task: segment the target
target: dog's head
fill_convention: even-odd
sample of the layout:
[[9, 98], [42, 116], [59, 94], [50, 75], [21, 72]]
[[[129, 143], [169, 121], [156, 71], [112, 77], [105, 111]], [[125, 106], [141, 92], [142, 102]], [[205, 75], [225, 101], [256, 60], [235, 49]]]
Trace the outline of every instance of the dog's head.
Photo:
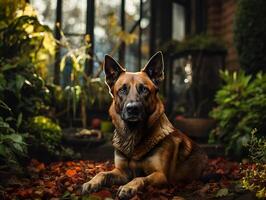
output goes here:
[[106, 77], [106, 82], [109, 88], [110, 93], [113, 98], [113, 104], [115, 111], [127, 125], [135, 125], [140, 124], [147, 121], [150, 117], [156, 110], [160, 101], [158, 95], [157, 95], [159, 87], [160, 82], [164, 79], [164, 69], [163, 56], [161, 52], [158, 52], [150, 59], [143, 69], [139, 72], [127, 72], [125, 68], [124, 68], [110, 56], [106, 55], [104, 65], [104, 69]]

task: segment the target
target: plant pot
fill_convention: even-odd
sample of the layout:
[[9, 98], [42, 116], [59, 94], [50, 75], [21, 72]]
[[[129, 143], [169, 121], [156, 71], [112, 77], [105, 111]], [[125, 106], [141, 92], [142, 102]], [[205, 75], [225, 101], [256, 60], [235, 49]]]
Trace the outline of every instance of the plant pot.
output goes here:
[[215, 120], [208, 118], [178, 118], [175, 120], [175, 124], [176, 128], [177, 128], [187, 135], [193, 138], [208, 138], [209, 133], [215, 126]]
[[177, 108], [184, 107], [186, 115], [187, 116], [191, 117], [208, 118], [209, 113], [215, 105], [214, 101], [214, 97], [221, 84], [221, 80], [219, 76], [219, 70], [223, 69], [226, 52], [224, 51], [201, 49], [195, 49], [191, 50], [185, 50], [181, 52], [171, 55], [169, 62], [168, 72], [167, 70], [166, 73], [168, 75], [167, 92], [167, 113], [174, 114]]
[[104, 121], [104, 119], [101, 123], [101, 132], [104, 133], [113, 132], [113, 128], [114, 130], [113, 125], [110, 121]]

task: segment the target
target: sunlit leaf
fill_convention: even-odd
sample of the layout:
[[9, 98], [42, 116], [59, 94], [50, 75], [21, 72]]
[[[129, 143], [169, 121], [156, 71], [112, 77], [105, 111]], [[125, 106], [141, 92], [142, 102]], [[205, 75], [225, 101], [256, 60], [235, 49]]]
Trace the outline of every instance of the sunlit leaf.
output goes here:
[[223, 197], [228, 195], [229, 193], [228, 189], [227, 188], [223, 188], [217, 191], [219, 192], [216, 193], [216, 197]]
[[64, 70], [66, 63], [66, 56], [63, 56], [60, 62], [60, 71], [62, 72]]

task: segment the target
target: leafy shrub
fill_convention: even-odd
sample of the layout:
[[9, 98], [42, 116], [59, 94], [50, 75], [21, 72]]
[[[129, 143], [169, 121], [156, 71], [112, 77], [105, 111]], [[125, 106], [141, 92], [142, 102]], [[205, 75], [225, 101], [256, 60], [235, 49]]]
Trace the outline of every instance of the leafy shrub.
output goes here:
[[234, 41], [239, 57], [240, 66], [248, 73], [255, 74], [260, 71], [266, 71], [266, 59], [265, 55], [266, 49], [266, 28], [265, 24], [266, 12], [266, 0], [258, 0], [254, 1], [246, 0], [238, 0], [237, 6], [238, 5], [235, 17], [234, 28]]
[[260, 198], [266, 198], [266, 164], [265, 166], [266, 160], [266, 139], [264, 138], [257, 138], [255, 135], [255, 131], [253, 131], [251, 135], [251, 138], [249, 144], [248, 142], [249, 154], [251, 161], [255, 163], [252, 168], [249, 168], [242, 171], [245, 175], [242, 179], [242, 184], [244, 188], [249, 190], [255, 192], [257, 197]]
[[52, 144], [56, 144], [60, 143], [62, 138], [62, 134], [60, 126], [52, 121], [51, 119], [44, 116], [36, 116], [31, 119], [29, 125], [29, 132], [34, 134], [41, 142], [46, 143]]
[[60, 126], [51, 120], [51, 119], [44, 116], [37, 116], [30, 119], [27, 129], [29, 133], [26, 139], [29, 145], [29, 150], [33, 157], [37, 158], [40, 160], [47, 162], [54, 160], [63, 159], [67, 159], [72, 158], [76, 156], [73, 151], [72, 149], [62, 146], [62, 132]]
[[251, 134], [251, 138], [248, 144], [249, 156], [253, 162], [260, 163], [266, 163], [266, 139], [265, 137], [259, 138], [255, 136], [257, 129], [254, 129]]
[[[10, 117], [5, 119], [1, 117], [0, 118], [0, 164], [1, 168], [0, 171], [20, 171], [20, 167], [19, 160], [20, 158], [25, 156], [27, 151], [23, 136], [10, 126], [8, 122], [12, 120], [13, 121], [14, 119]], [[10, 111], [10, 109], [5, 103], [0, 100], [0, 107], [1, 107]]]
[[[18, 115], [23, 113], [23, 118], [27, 119], [28, 118], [36, 115], [42, 111], [47, 110], [46, 102], [49, 97], [49, 93], [45, 85], [43, 80], [36, 72], [33, 65], [27, 62], [23, 63], [14, 63], [13, 65], [5, 63], [0, 61], [0, 65], [2, 64], [3, 68], [0, 68], [0, 99], [7, 103], [11, 109], [14, 115], [18, 116]], [[4, 68], [8, 66], [12, 66], [12, 69]]]
[[[87, 74], [85, 69], [85, 65], [86, 61], [92, 59], [91, 55], [87, 54], [88, 50], [91, 46], [90, 40], [89, 36], [85, 36], [84, 40], [84, 44], [77, 48], [70, 44], [68, 41], [62, 30], [61, 32], [62, 40], [62, 46], [67, 47], [67, 53], [61, 58], [60, 65], [60, 69], [63, 73], [68, 67], [72, 67], [70, 73], [64, 82], [65, 87], [63, 91], [64, 103], [66, 104], [67, 114], [69, 117], [76, 118], [79, 110], [83, 128], [87, 128], [87, 109], [103, 107], [104, 105], [106, 108], [106, 102], [110, 103], [110, 98], [108, 93], [107, 86], [105, 85], [103, 80], [99, 78], [102, 71], [103, 62], [98, 59], [97, 60], [100, 67], [97, 69], [95, 74]], [[134, 39], [132, 38], [128, 40], [127, 38], [134, 34], [127, 33], [121, 30], [116, 29], [118, 35], [120, 35], [119, 38], [127, 44], [134, 42]], [[117, 21], [114, 21], [114, 27]], [[121, 34], [125, 36], [121, 38]], [[111, 20], [115, 20], [115, 15], [114, 18]], [[110, 28], [114, 28], [112, 25]], [[103, 91], [106, 90], [106, 92]]]
[[12, 1], [6, 0], [0, 2], [0, 83], [0, 99], [7, 103], [14, 115], [18, 116], [19, 114], [23, 113], [23, 120], [36, 115], [45, 108], [45, 101], [48, 97], [48, 91], [42, 78], [40, 75], [44, 75], [44, 71], [54, 55], [55, 43], [51, 30], [46, 26], [40, 24], [32, 7], [23, 0], [16, 0]]
[[[46, 86], [45, 77], [47, 73], [47, 67], [53, 59], [55, 48], [55, 40], [52, 32], [48, 27], [43, 25], [39, 22], [33, 9], [25, 0], [5, 0], [0, 2], [0, 97], [0, 109], [1, 125], [0, 132], [1, 156], [0, 167], [5, 164], [10, 165], [9, 158], [18, 161], [24, 154], [32, 156], [42, 156], [46, 154], [35, 155], [31, 154], [31, 150], [41, 151], [43, 148], [47, 152], [58, 155], [63, 151], [69, 151], [59, 144], [62, 138], [60, 127], [47, 118], [35, 117], [44, 114], [48, 111], [48, 103], [51, 97], [49, 91]], [[29, 124], [33, 126], [31, 130]], [[26, 151], [27, 146], [28, 152]]]
[[[44, 77], [47, 73], [47, 67], [50, 63], [53, 58], [55, 51], [55, 40], [53, 36], [52, 32], [48, 27], [43, 25], [39, 22], [37, 18], [36, 13], [29, 3], [28, 5], [25, 0], [5, 0], [0, 2], [0, 56], [6, 64], [3, 68], [13, 68], [16, 63], [22, 63], [26, 64], [25, 61], [32, 63], [39, 73]], [[28, 67], [25, 64], [24, 67]]]
[[227, 71], [221, 72], [221, 76], [225, 83], [225, 85], [216, 93], [215, 100], [218, 105], [211, 111], [210, 116], [217, 120], [218, 124], [217, 128], [212, 133], [210, 136], [210, 142], [220, 141], [226, 145], [226, 153], [232, 152], [237, 155], [241, 155], [244, 145], [247, 144], [250, 138], [250, 133], [254, 127], [257, 127], [259, 135], [265, 132], [266, 108], [266, 74], [258, 73], [254, 79], [249, 75], [245, 75], [245, 73], [241, 71], [239, 73], [235, 72], [231, 74]]
[[[24, 138], [19, 134], [15, 132], [7, 135], [3, 134], [0, 134], [0, 156], [1, 170], [10, 170], [10, 167], [15, 170], [20, 170], [19, 166], [20, 166], [19, 160], [22, 156], [26, 156], [26, 143], [24, 142]], [[0, 117], [0, 127], [2, 130], [2, 120]], [[5, 128], [9, 128], [11, 127], [7, 127]]]
[[25, 138], [26, 134], [20, 134], [28, 131], [23, 128], [27, 122], [28, 118], [36, 115], [45, 108], [45, 104], [44, 99], [47, 99], [47, 91], [43, 80], [37, 72], [44, 63], [48, 63], [40, 60], [40, 56], [49, 49], [46, 48], [47, 39], [52, 35], [51, 31], [39, 23], [31, 7], [23, 1], [16, 0], [12, 1], [6, 0], [0, 2], [0, 88], [0, 98], [1, 104], [0, 108], [1, 128], [0, 134], [1, 138], [1, 153], [2, 159], [1, 166], [14, 167], [19, 167], [19, 161], [26, 153], [27, 146], [25, 143]]

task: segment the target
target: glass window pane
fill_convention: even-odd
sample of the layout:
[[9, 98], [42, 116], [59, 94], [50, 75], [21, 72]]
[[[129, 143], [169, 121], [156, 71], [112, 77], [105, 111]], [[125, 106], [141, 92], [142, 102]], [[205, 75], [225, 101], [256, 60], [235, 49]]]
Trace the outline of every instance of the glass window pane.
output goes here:
[[[127, 69], [127, 71], [136, 72], [134, 71], [139, 71], [139, 69], [143, 66], [138, 66], [139, 64], [139, 46], [138, 39], [137, 41], [130, 45], [126, 46], [125, 65]], [[139, 36], [139, 27], [137, 27], [134, 32], [135, 35], [136, 33], [136, 36]]]
[[125, 10], [126, 26], [126, 30], [129, 31], [131, 30], [134, 25], [138, 22], [140, 15], [139, 16], [140, 10], [140, 0], [126, 0], [125, 3]]
[[38, 18], [42, 24], [48, 25], [53, 31], [55, 23], [56, 17], [56, 1], [54, 0], [32, 0], [30, 1], [33, 6], [37, 11]]
[[141, 21], [140, 26], [141, 24], [142, 32], [141, 39], [142, 43], [141, 50], [141, 67], [143, 67], [146, 63], [148, 60], [150, 56], [150, 15], [151, 17], [150, 8], [150, 0], [143, 0], [142, 18]]
[[70, 45], [71, 49], [77, 48], [81, 48], [80, 47], [85, 45], [85, 35], [71, 35], [65, 34], [67, 40]]
[[[94, 52], [99, 60], [103, 60], [104, 55], [107, 54], [112, 54], [117, 60], [118, 58], [119, 41], [116, 34], [120, 29], [120, 12], [121, 0], [114, 0], [110, 1], [102, 0], [96, 0], [95, 3], [95, 16], [94, 39]], [[98, 64], [96, 61], [94, 64], [94, 68], [98, 68]], [[94, 69], [94, 71], [97, 70], [98, 69]]]
[[171, 98], [176, 100], [174, 102], [173, 100], [172, 111], [175, 112], [180, 113], [181, 111], [182, 115], [185, 109], [185, 106], [187, 106], [187, 102], [189, 97], [187, 92], [190, 87], [192, 79], [192, 75], [190, 59], [187, 57], [181, 57], [183, 58], [176, 59], [174, 60], [172, 68], [172, 83], [171, 83], [173, 87], [171, 91], [170, 91], [172, 94]]
[[[70, 84], [70, 76], [72, 69], [72, 64], [73, 66], [71, 59], [68, 57], [66, 60], [64, 70], [62, 71], [61, 78], [61, 85], [65, 86], [69, 84]], [[66, 35], [67, 41], [69, 44], [71, 50], [79, 48], [83, 46], [84, 46], [85, 43], [84, 36], [78, 36]], [[60, 50], [61, 58], [68, 53], [69, 53], [69, 49], [62, 47]], [[80, 63], [83, 65], [86, 63]], [[81, 52], [81, 53], [85, 51], [85, 50]]]
[[131, 32], [133, 29], [133, 32], [138, 38], [134, 43], [127, 46], [126, 45], [125, 60], [125, 65], [128, 71], [133, 71], [131, 72], [137, 71], [142, 67], [137, 65], [139, 65], [139, 28], [140, 8], [140, 0], [132, 0], [128, 1], [129, 0], [125, 1], [125, 27], [126, 31]]
[[[139, 55], [139, 43], [139, 39], [134, 43], [126, 47], [126, 65], [130, 70], [131, 71], [137, 71], [145, 65], [148, 60], [150, 56], [150, 44], [149, 46], [150, 40], [150, 0], [143, 0], [142, 9], [142, 18], [140, 22], [141, 30], [141, 45], [140, 49], [141, 51], [141, 55]], [[132, 27], [136, 26], [134, 33], [138, 38], [139, 36], [139, 25], [138, 21], [140, 17], [140, 0], [135, 0], [131, 1], [126, 1], [126, 9], [125, 7], [126, 15], [126, 23], [127, 31], [133, 30], [132, 29]], [[139, 56], [141, 57], [141, 66], [139, 66]]]
[[181, 5], [177, 3], [173, 3], [173, 7], [172, 22], [172, 39], [180, 41], [184, 39], [185, 35], [185, 10], [184, 6]]
[[63, 0], [62, 3], [62, 28], [65, 33], [80, 33], [85, 34], [86, 28], [86, 14], [87, 4], [87, 0], [78, 0], [80, 1], [72, 0]]

